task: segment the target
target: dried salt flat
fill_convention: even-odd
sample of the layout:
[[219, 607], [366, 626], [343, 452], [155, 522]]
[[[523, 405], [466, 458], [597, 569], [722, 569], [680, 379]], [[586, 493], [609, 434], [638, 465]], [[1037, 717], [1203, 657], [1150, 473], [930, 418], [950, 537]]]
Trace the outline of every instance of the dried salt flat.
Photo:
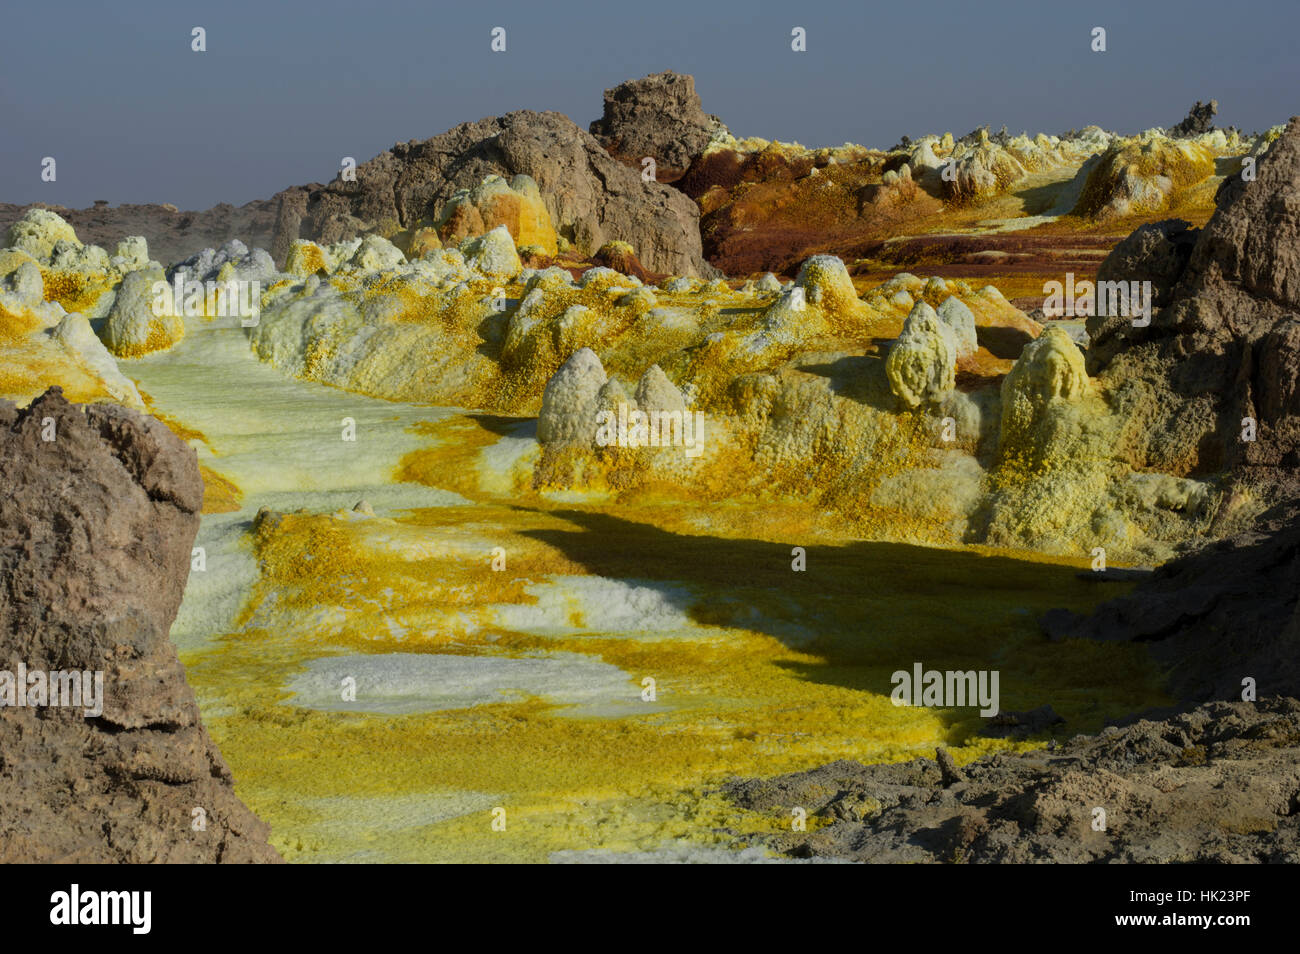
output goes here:
[[[575, 707], [569, 714], [606, 717], [651, 711], [657, 707], [641, 701], [639, 684], [626, 671], [583, 654], [556, 652], [514, 657], [400, 653], [322, 657], [312, 660], [286, 686], [294, 695], [286, 704], [326, 711], [350, 711], [397, 715], [468, 708], [538, 697], [557, 705]], [[343, 701], [342, 682], [349, 677], [356, 681], [355, 702]]]

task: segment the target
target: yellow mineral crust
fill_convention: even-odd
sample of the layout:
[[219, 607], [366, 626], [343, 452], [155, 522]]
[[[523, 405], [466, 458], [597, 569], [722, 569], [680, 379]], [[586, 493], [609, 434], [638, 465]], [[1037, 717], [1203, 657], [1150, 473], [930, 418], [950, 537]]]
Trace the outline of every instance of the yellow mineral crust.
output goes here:
[[102, 298], [120, 283], [122, 277], [107, 271], [65, 271], [43, 266], [41, 270], [47, 301], [57, 302], [70, 312], [93, 313], [99, 307]]
[[202, 508], [204, 514], [238, 512], [242, 507], [243, 494], [238, 486], [231, 480], [209, 467], [200, 465], [200, 473], [204, 483], [205, 490]]
[[133, 386], [120, 373], [80, 315], [66, 315], [51, 326], [52, 315], [30, 309], [11, 310], [0, 303], [0, 397], [23, 406], [55, 384], [61, 386], [68, 400], [78, 403], [115, 401], [139, 408], [140, 399]]
[[[538, 430], [544, 449], [533, 465], [532, 485], [552, 492], [623, 496], [657, 487], [711, 500], [796, 498], [807, 493], [839, 512], [864, 536], [951, 545], [972, 540], [1085, 555], [1104, 540], [1113, 559], [1163, 559], [1178, 542], [1202, 531], [1202, 520], [1190, 511], [1150, 506], [1153, 496], [1135, 487], [1113, 444], [1125, 425], [1113, 417], [1104, 393], [1090, 393], [1078, 350], [1059, 329], [1034, 345], [1043, 328], [1012, 306], [996, 288], [902, 273], [859, 296], [843, 263], [833, 256], [812, 256], [790, 285], [736, 290], [723, 283], [674, 278], [653, 289], [610, 268], [590, 268], [578, 281], [558, 267], [507, 275], [519, 267], [485, 252], [480, 237], [384, 272], [338, 271], [325, 287], [315, 278], [268, 292], [261, 322], [251, 333], [255, 352], [283, 370], [369, 395], [522, 416], [538, 414], [547, 383], [576, 352], [591, 349], [610, 388], [600, 407], [589, 401], [564, 412], [579, 415], [559, 429], [570, 445], [545, 447], [550, 430]], [[657, 365], [691, 410], [705, 415], [707, 436], [699, 455], [595, 444], [597, 410], [615, 411], [650, 367]]]
[[[1003, 707], [1029, 709], [1046, 697], [1081, 730], [1117, 713], [1161, 701], [1153, 672], [1131, 646], [1043, 642], [1032, 620], [1050, 606], [1087, 607], [1098, 596], [1069, 566], [886, 543], [840, 543], [838, 527], [804, 537], [817, 586], [793, 588], [788, 531], [805, 517], [769, 520], [759, 537], [734, 536], [714, 525], [714, 507], [626, 501], [616, 509], [558, 506], [526, 491], [465, 506], [415, 511], [396, 519], [347, 512], [266, 514], [258, 519], [254, 541], [261, 575], [235, 633], [185, 661], [213, 734], [240, 781], [239, 794], [272, 825], [274, 843], [291, 860], [339, 860], [366, 852], [392, 860], [546, 860], [555, 850], [636, 850], [676, 840], [714, 844], [719, 825], [744, 833], [770, 830], [787, 819], [744, 816], [707, 794], [731, 774], [775, 774], [839, 759], [899, 760], [953, 745], [960, 762], [1011, 744], [971, 735], [979, 720], [968, 712], [895, 707], [889, 702], [890, 673], [917, 658], [937, 668], [983, 668], [989, 644], [999, 645]], [[350, 654], [378, 658], [394, 653], [454, 655], [471, 665], [575, 654], [615, 667], [627, 677], [622, 702], [603, 715], [528, 695], [457, 708], [389, 715], [296, 706], [288, 682], [314, 659]], [[461, 443], [428, 460], [421, 479], [441, 484], [463, 472], [473, 453], [491, 453], [493, 430], [461, 417], [438, 429]], [[416, 803], [426, 806], [390, 829], [375, 819]], [[507, 809], [510, 837], [493, 837], [491, 808]], [[641, 702], [644, 678], [655, 679], [656, 701]], [[506, 554], [504, 571], [491, 568], [496, 546]]]
[[557, 235], [537, 184], [530, 176], [519, 174], [508, 180], [496, 175], [489, 176], [472, 189], [458, 191], [439, 213], [436, 229], [443, 244], [457, 245], [467, 238], [483, 235], [500, 225], [507, 228], [516, 246], [535, 246], [548, 256], [557, 255]]
[[1117, 141], [1080, 171], [1087, 178], [1073, 212], [1081, 216], [1103, 218], [1161, 211], [1170, 207], [1176, 196], [1190, 192], [1194, 187], [1215, 175], [1216, 151], [1209, 146], [1195, 141], [1170, 139], [1158, 134], [1141, 136]]

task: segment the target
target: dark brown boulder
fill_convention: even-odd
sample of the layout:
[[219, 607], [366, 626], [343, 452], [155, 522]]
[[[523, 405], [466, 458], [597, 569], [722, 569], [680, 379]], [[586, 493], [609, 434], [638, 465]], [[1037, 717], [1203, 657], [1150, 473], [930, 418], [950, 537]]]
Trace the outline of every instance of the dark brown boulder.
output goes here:
[[1129, 281], [1152, 281], [1153, 304], [1160, 308], [1168, 303], [1173, 290], [1185, 271], [1200, 232], [1184, 220], [1172, 219], [1141, 226], [1116, 244], [1098, 269], [1097, 278], [1098, 282], [1124, 280]]
[[704, 113], [692, 75], [666, 71], [626, 82], [604, 92], [603, 117], [590, 124], [590, 132], [616, 158], [640, 171], [644, 157], [651, 157], [656, 163], [656, 178], [661, 182], [673, 182], [680, 178], [714, 137], [728, 132], [718, 117]]
[[1203, 103], [1198, 100], [1189, 111], [1187, 115], [1181, 122], [1170, 128], [1169, 135], [1178, 138], [1188, 138], [1208, 133], [1214, 129], [1213, 120], [1217, 112], [1217, 101], [1212, 100], [1207, 103]]
[[8, 672], [11, 691], [18, 671], [102, 673], [102, 714], [78, 705], [13, 705], [0, 706], [0, 862], [274, 862], [280, 858], [267, 842], [269, 830], [234, 794], [231, 774], [201, 722], [196, 700], [168, 635], [187, 580], [204, 490], [194, 451], [157, 420], [116, 405], [72, 405], [53, 387], [24, 410], [0, 401], [0, 563], [0, 677]]

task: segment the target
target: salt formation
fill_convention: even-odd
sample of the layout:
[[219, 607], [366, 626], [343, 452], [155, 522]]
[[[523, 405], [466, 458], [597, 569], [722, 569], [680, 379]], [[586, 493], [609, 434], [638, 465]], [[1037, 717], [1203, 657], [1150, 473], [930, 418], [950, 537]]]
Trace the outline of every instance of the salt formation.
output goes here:
[[548, 382], [543, 393], [542, 404], [538, 419], [538, 440], [544, 444], [559, 444], [572, 443], [588, 445], [594, 440], [596, 414], [599, 407], [599, 397], [607, 379], [599, 358], [590, 348], [581, 348], [568, 359]]
[[809, 338], [841, 329], [865, 318], [870, 313], [859, 299], [843, 261], [832, 255], [814, 255], [803, 263], [792, 285], [782, 290], [778, 299], [763, 312], [758, 332], [749, 339], [748, 346], [760, 352], [796, 344]]
[[57, 242], [64, 241], [75, 247], [80, 245], [73, 228], [57, 214], [41, 209], [30, 209], [19, 222], [10, 227], [5, 246], [19, 250], [38, 260], [50, 260]]
[[978, 343], [974, 313], [954, 294], [943, 299], [937, 310], [937, 318], [952, 331], [956, 346], [958, 358], [971, 356], [978, 350]]
[[222, 283], [233, 281], [249, 282], [256, 281], [266, 285], [276, 276], [277, 270], [269, 253], [260, 248], [250, 249], [239, 239], [231, 239], [218, 248], [208, 248], [178, 263], [170, 269], [169, 274], [173, 281], [205, 283], [211, 281]]
[[686, 412], [686, 404], [680, 392], [657, 364], [651, 366], [644, 374], [638, 383], [635, 396], [636, 407], [644, 411]]
[[366, 272], [381, 271], [399, 266], [405, 263], [406, 259], [402, 252], [386, 239], [377, 235], [370, 234], [363, 236], [356, 249], [346, 262], [347, 266]]
[[506, 280], [514, 278], [521, 270], [522, 266], [510, 233], [505, 226], [498, 226], [483, 236], [467, 239], [461, 247], [461, 251], [470, 266], [489, 278]]
[[1028, 345], [1002, 383], [1002, 443], [1004, 448], [1018, 446], [1042, 427], [1044, 418], [1050, 416], [1060, 404], [1078, 402], [1086, 392], [1089, 384], [1082, 353], [1062, 327], [1050, 327], [1037, 339]]
[[171, 285], [166, 282], [162, 267], [155, 266], [131, 272], [125, 276], [101, 332], [103, 342], [115, 356], [131, 358], [171, 347], [184, 336], [184, 320], [176, 314]]
[[1084, 184], [1074, 211], [1078, 215], [1097, 218], [1119, 217], [1140, 212], [1157, 212], [1166, 208], [1174, 194], [1185, 192], [1214, 175], [1216, 153], [1225, 149], [1240, 149], [1239, 145], [1224, 142], [1219, 150], [1203, 139], [1170, 139], [1158, 133], [1149, 133], [1141, 136], [1114, 141], [1105, 152], [1085, 163], [1078, 174]]
[[923, 301], [917, 303], [907, 317], [902, 332], [890, 351], [886, 363], [886, 371], [892, 392], [909, 408], [939, 401], [953, 389], [958, 348], [956, 337], [950, 326], [939, 319], [933, 308]]
[[[111, 259], [100, 248], [82, 246], [60, 217], [42, 210], [31, 210], [9, 233], [8, 239], [39, 253], [47, 247], [50, 251], [44, 264], [19, 248], [0, 250], [0, 357], [6, 368], [0, 383], [0, 396], [25, 404], [56, 382], [80, 401], [112, 400], [137, 408], [142, 406], [140, 395], [93, 332], [83, 313], [69, 313], [57, 298], [61, 295], [70, 303], [85, 303], [95, 310], [102, 303], [111, 304], [114, 299], [113, 284], [146, 253], [142, 242], [127, 241]], [[62, 272], [50, 263], [55, 259], [70, 267]]]

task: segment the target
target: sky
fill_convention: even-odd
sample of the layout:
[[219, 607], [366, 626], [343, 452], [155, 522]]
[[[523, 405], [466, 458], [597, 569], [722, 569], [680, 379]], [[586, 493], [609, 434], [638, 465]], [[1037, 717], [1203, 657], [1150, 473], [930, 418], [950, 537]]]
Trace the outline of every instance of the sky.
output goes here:
[[[1300, 17], [1297, 0], [1068, 2], [1057, 0], [768, 2], [764, 0], [653, 0], [440, 2], [245, 2], [65, 0], [7, 5], [0, 28], [0, 202], [86, 206], [94, 202], [170, 202], [186, 210], [265, 198], [290, 185], [332, 179], [344, 155], [364, 161], [400, 140], [429, 138], [457, 124], [522, 108], [563, 111], [584, 128], [601, 113], [603, 89], [666, 68], [693, 74], [706, 111], [719, 115], [734, 133], [822, 146], [853, 142], [885, 149], [905, 135], [969, 131], [979, 125], [1053, 134], [1090, 124], [1129, 133], [1180, 120], [1194, 100], [1218, 99], [1218, 124], [1260, 130], [1300, 112], [1300, 59], [1292, 48]], [[491, 51], [492, 29], [506, 28], [506, 52]], [[806, 52], [791, 51], [792, 28], [806, 30]], [[42, 159], [56, 159], [56, 182], [41, 181]], [[191, 30], [206, 30], [206, 52], [191, 50]], [[1106, 52], [1092, 52], [1092, 30], [1106, 29]]]

